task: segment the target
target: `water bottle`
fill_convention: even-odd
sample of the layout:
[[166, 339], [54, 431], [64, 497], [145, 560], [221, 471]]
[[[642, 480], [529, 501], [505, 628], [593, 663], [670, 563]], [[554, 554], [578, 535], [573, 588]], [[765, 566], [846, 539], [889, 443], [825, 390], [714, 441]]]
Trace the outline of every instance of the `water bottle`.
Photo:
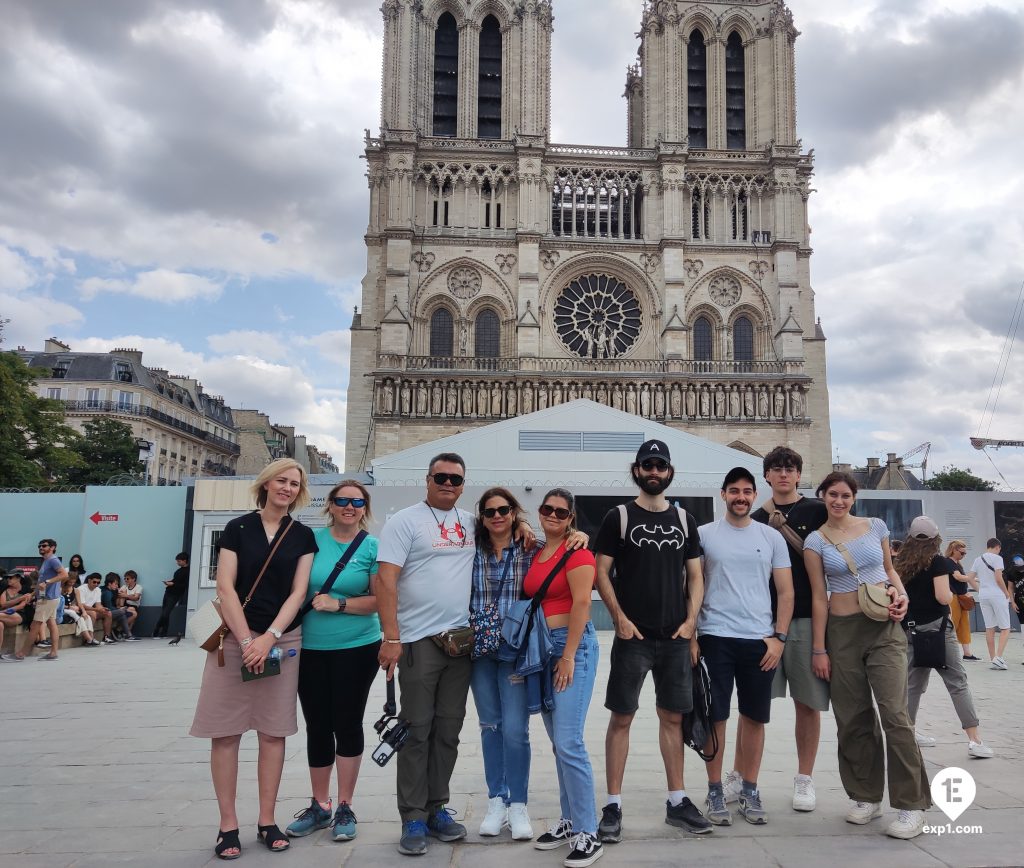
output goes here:
[[297, 656], [297, 650], [293, 648], [292, 649], [288, 649], [286, 653], [283, 653], [280, 648], [275, 646], [270, 652], [267, 657], [267, 659], [280, 660], [285, 657], [291, 658]]

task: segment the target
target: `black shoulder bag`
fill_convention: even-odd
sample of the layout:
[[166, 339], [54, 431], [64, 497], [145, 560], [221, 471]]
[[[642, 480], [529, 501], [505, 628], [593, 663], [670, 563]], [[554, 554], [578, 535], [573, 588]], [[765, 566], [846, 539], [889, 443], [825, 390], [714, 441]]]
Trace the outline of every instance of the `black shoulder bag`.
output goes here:
[[337, 578], [368, 535], [365, 530], [360, 530], [355, 537], [349, 544], [336, 564], [321, 589], [309, 600], [304, 604], [299, 613], [300, 619], [313, 609], [312, 601], [316, 596], [329, 594]]

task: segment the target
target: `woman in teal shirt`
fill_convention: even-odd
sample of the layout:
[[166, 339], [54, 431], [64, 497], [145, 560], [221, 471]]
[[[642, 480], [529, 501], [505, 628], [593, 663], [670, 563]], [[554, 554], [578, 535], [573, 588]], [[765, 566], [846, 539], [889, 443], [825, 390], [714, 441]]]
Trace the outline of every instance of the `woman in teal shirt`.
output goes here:
[[[286, 831], [289, 836], [301, 837], [332, 825], [333, 840], [349, 841], [356, 836], [356, 819], [351, 806], [364, 746], [362, 721], [371, 685], [380, 666], [377, 661], [381, 635], [376, 599], [370, 592], [370, 580], [377, 570], [378, 539], [367, 535], [345, 565], [327, 594], [319, 593], [360, 530], [367, 530], [371, 517], [369, 491], [356, 480], [343, 480], [330, 491], [325, 509], [330, 524], [314, 531], [318, 549], [310, 574], [309, 591], [312, 607], [303, 620], [298, 692], [307, 728], [307, 751], [312, 789], [311, 805], [299, 813]], [[331, 768], [337, 767], [338, 804], [332, 820], [330, 792]]]

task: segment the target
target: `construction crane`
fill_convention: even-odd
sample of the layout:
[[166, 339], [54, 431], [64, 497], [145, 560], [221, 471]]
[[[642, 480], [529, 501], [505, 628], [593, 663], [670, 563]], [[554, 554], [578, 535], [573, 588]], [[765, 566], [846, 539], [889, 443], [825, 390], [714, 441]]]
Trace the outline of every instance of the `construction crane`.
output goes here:
[[970, 440], [972, 447], [984, 453], [1008, 489], [1013, 489], [1010, 485], [991, 457], [986, 450], [989, 447], [997, 449], [1001, 447], [1024, 447], [1024, 440], [998, 439], [975, 437], [971, 437]]
[[[922, 482], [927, 482], [927, 462], [931, 447], [931, 442], [925, 442], [916, 447], [901, 457], [904, 466], [908, 468], [915, 468], [919, 467], [921, 470]], [[917, 463], [908, 463], [908, 459], [913, 458], [922, 454], [922, 458]]]

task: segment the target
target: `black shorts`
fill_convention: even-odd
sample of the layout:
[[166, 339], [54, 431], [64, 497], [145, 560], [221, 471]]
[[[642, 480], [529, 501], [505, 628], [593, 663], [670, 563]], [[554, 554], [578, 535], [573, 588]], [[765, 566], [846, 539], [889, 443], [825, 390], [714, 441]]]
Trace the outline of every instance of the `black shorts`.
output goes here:
[[670, 712], [687, 713], [692, 710], [692, 670], [689, 639], [637, 639], [623, 640], [616, 636], [611, 649], [611, 667], [606, 693], [605, 707], [614, 713], [631, 714], [638, 710], [640, 693], [648, 671], [653, 673], [657, 707]]
[[767, 650], [766, 642], [759, 639], [747, 639], [702, 635], [698, 638], [701, 653], [706, 662], [712, 686], [711, 716], [715, 723], [729, 719], [733, 685], [735, 681], [738, 698], [738, 706], [740, 714], [756, 722], [769, 723], [775, 669], [763, 672], [760, 667], [760, 662]]

